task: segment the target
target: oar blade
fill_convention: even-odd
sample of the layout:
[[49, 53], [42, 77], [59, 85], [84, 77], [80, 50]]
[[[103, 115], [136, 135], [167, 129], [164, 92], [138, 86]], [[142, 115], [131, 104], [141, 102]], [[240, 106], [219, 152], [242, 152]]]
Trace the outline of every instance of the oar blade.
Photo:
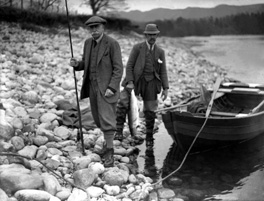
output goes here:
[[207, 108], [205, 117], [208, 118], [210, 114], [213, 104], [214, 100], [214, 98], [220, 86], [221, 82], [221, 78], [217, 78], [217, 79], [214, 85], [213, 92], [212, 96]]

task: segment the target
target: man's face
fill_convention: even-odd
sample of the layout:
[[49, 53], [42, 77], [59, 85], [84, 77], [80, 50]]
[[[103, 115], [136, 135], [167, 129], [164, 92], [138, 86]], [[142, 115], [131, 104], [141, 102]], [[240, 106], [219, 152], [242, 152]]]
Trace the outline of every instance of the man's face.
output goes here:
[[98, 25], [93, 25], [88, 27], [89, 30], [93, 38], [96, 40], [99, 38], [104, 31], [104, 25], [102, 24], [96, 24]]
[[149, 44], [151, 45], [155, 44], [156, 40], [158, 36], [158, 34], [145, 34], [145, 36]]

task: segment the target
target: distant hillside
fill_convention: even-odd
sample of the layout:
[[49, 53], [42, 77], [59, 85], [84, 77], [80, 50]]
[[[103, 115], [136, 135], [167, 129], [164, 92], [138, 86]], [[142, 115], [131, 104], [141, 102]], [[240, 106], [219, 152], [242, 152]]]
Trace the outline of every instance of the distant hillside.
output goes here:
[[158, 20], [175, 19], [179, 18], [180, 17], [187, 19], [195, 19], [204, 18], [212, 16], [212, 17], [217, 18], [224, 17], [230, 15], [234, 15], [244, 13], [259, 13], [264, 12], [264, 4], [256, 4], [252, 5], [240, 6], [224, 5], [220, 5], [213, 8], [205, 8], [193, 7], [189, 7], [185, 9], [166, 9], [162, 8], [154, 9], [149, 11], [143, 12], [136, 10], [128, 12], [119, 12], [118, 15], [123, 18], [126, 18], [132, 21], [139, 22], [145, 22]]

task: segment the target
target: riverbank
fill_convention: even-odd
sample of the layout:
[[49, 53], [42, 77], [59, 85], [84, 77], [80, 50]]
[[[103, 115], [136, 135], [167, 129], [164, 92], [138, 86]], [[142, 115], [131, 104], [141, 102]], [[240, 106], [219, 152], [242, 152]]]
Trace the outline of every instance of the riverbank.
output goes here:
[[[104, 168], [99, 155], [103, 142], [103, 136], [101, 131], [95, 127], [90, 112], [89, 101], [83, 99], [80, 103], [82, 113], [86, 120], [83, 128], [85, 155], [82, 151], [80, 143], [75, 141], [78, 133], [75, 107], [76, 103], [73, 74], [68, 64], [71, 54], [67, 30], [61, 30], [56, 34], [47, 33], [43, 34], [21, 29], [17, 24], [1, 23], [1, 47], [0, 51], [1, 81], [1, 117], [0, 149], [1, 153], [0, 162], [0, 194], [1, 200], [43, 200], [52, 201], [56, 200], [79, 201], [88, 200], [89, 196], [93, 200], [138, 200], [142, 197], [153, 199], [160, 199], [181, 198], [170, 189], [162, 188], [153, 189], [153, 180], [145, 175], [138, 173], [136, 159], [139, 150], [135, 147], [135, 141], [129, 136], [128, 129], [124, 129], [127, 137], [123, 142], [114, 141], [115, 167], [111, 168]], [[166, 61], [170, 86], [168, 99], [165, 103], [161, 101], [159, 107], [169, 106], [177, 103], [181, 100], [199, 93], [199, 82], [211, 88], [217, 76], [225, 76], [225, 70], [208, 62], [196, 55], [187, 47], [172, 38], [159, 38], [158, 43], [166, 52]], [[126, 64], [130, 52], [133, 45], [144, 40], [142, 36], [137, 34], [123, 35], [111, 32], [111, 36], [118, 40], [122, 51], [123, 63]], [[73, 53], [75, 57], [81, 57], [84, 42], [88, 35], [87, 29], [72, 30]], [[79, 91], [82, 83], [82, 72], [76, 72]], [[138, 132], [144, 137], [145, 123], [141, 122]], [[156, 120], [157, 128], [160, 120]], [[68, 114], [71, 118], [65, 119]], [[9, 153], [8, 157], [3, 153]]]

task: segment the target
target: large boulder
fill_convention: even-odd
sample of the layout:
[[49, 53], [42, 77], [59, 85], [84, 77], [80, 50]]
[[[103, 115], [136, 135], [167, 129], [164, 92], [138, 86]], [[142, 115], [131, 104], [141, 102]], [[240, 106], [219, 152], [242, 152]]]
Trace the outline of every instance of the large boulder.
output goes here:
[[26, 146], [22, 149], [18, 151], [18, 155], [19, 154], [26, 157], [31, 158], [35, 158], [38, 148], [37, 146], [33, 145], [28, 145], [30, 146]]
[[129, 174], [124, 170], [120, 169], [116, 167], [112, 167], [114, 168], [109, 168], [109, 170], [103, 173], [103, 180], [105, 180], [107, 184], [121, 186], [128, 181]]
[[67, 200], [68, 201], [86, 201], [90, 200], [89, 197], [89, 196], [86, 191], [85, 193], [84, 191], [77, 188], [74, 188], [71, 194]]
[[32, 171], [27, 172], [22, 168], [14, 169], [10, 168], [12, 169], [7, 169], [3, 171], [0, 175], [0, 188], [4, 190], [7, 194], [12, 194], [18, 191], [18, 190], [27, 189], [38, 189], [42, 187], [43, 185], [43, 181], [42, 177], [39, 174], [35, 173], [30, 172]]
[[34, 91], [27, 91], [27, 92], [23, 94], [22, 98], [26, 101], [31, 102], [29, 103], [35, 104], [39, 102], [39, 100], [38, 93]]
[[52, 196], [52, 195], [47, 192], [40, 190], [32, 190], [26, 189], [28, 190], [20, 190], [15, 193], [15, 196], [17, 200], [22, 201], [50, 201], [50, 200]]
[[14, 136], [15, 132], [13, 126], [6, 121], [5, 111], [4, 109], [0, 109], [0, 140], [2, 139], [7, 141], [11, 139]]
[[97, 174], [95, 174], [91, 168], [87, 168], [79, 170], [78, 170], [73, 173], [73, 176], [74, 182], [76, 185], [85, 189], [92, 185], [92, 184], [95, 180], [97, 178]]
[[12, 136], [11, 142], [15, 149], [16, 150], [20, 150], [24, 148], [25, 146], [25, 144], [23, 138], [22, 138], [18, 136], [14, 136], [13, 138]]
[[0, 190], [0, 200], [3, 201], [8, 201], [9, 199], [6, 193], [1, 189]]
[[62, 188], [58, 180], [54, 176], [47, 173], [43, 173], [42, 175], [44, 186], [44, 190], [52, 195], [56, 195], [58, 192], [62, 190]]

